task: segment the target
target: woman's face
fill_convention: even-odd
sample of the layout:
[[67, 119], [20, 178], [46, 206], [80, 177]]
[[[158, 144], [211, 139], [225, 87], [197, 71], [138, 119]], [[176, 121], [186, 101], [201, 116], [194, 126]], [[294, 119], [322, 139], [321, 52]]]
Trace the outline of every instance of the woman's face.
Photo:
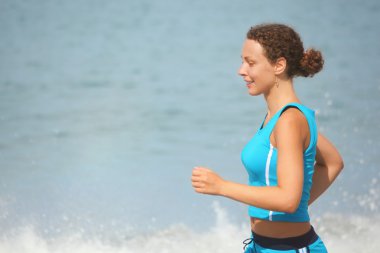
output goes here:
[[247, 88], [250, 95], [254, 96], [268, 93], [270, 89], [274, 86], [275, 82], [274, 65], [270, 63], [264, 54], [264, 50], [262, 46], [257, 42], [255, 40], [247, 39], [244, 43], [242, 51], [242, 64], [237, 74], [241, 75], [246, 83]]

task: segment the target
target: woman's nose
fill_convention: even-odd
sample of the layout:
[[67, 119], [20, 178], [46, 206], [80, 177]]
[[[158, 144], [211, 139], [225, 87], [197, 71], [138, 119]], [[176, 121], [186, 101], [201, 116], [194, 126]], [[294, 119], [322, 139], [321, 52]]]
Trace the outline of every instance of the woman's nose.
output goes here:
[[237, 73], [237, 74], [241, 76], [245, 76], [246, 74], [245, 67], [244, 69], [244, 64], [241, 64], [241, 65], [238, 70]]

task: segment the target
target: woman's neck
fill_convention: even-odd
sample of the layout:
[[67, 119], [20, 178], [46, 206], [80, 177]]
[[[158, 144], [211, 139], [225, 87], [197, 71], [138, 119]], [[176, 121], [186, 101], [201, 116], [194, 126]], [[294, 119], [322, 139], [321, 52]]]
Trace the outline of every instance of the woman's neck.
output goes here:
[[300, 103], [300, 101], [297, 96], [294, 89], [292, 79], [288, 79], [286, 80], [278, 80], [278, 84], [273, 86], [269, 91], [268, 93], [264, 94], [264, 97], [266, 101], [268, 109], [268, 114], [270, 117], [273, 115], [284, 106], [289, 103], [294, 102]]

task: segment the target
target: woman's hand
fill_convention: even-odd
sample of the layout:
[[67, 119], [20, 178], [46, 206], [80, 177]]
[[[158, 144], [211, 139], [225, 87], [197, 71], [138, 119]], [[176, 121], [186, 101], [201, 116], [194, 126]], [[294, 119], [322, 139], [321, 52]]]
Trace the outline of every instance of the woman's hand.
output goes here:
[[192, 174], [191, 181], [192, 179], [192, 185], [195, 191], [199, 193], [214, 195], [221, 195], [222, 184], [223, 185], [225, 181], [217, 174], [211, 170], [207, 168], [203, 167], [194, 167]]

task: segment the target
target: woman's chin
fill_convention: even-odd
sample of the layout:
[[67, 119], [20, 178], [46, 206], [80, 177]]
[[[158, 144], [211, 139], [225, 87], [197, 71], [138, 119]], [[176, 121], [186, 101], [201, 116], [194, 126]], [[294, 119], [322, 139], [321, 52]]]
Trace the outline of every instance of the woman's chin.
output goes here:
[[259, 91], [251, 89], [249, 89], [248, 92], [251, 96], [257, 96], [262, 94], [259, 92]]

